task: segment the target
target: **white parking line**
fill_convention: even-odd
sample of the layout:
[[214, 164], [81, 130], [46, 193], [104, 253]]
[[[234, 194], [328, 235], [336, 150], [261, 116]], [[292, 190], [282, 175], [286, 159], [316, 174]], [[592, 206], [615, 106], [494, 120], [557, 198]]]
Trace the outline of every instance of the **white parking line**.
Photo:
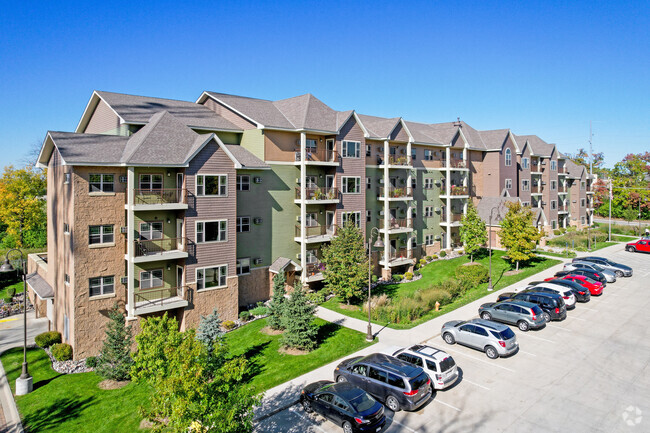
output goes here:
[[[533, 335], [529, 332], [530, 333], [523, 334], [521, 334], [531, 338], [536, 339], [550, 343], [555, 344], [555, 342], [544, 338]], [[547, 325], [548, 327], [548, 324]]]
[[489, 391], [491, 389], [489, 388], [484, 386], [477, 383], [471, 381], [467, 379], [466, 379], [463, 375], [462, 382], [466, 382], [473, 385], [484, 389]]
[[499, 365], [495, 363], [489, 362], [486, 361], [464, 353], [454, 349], [447, 347], [447, 349], [446, 349], [464, 356], [486, 364], [494, 366], [514, 373], [516, 371], [509, 368]]
[[573, 320], [586, 321], [588, 320], [577, 317], [568, 317], [566, 318]]
[[312, 425], [318, 429], [320, 431], [324, 433], [328, 433], [326, 431], [316, 424], [308, 417], [299, 413], [293, 407], [287, 410], [297, 415], [301, 418], [307, 421]]
[[459, 412], [461, 412], [461, 409], [455, 407], [449, 404], [443, 402], [437, 399], [434, 399], [433, 401], [446, 406], [455, 410]]
[[594, 309], [593, 309], [586, 307], [581, 306], [580, 309], [588, 310], [589, 311], [598, 312], [598, 310]]
[[395, 420], [389, 416], [386, 416], [386, 419], [387, 418], [396, 424], [397, 424], [408, 430], [413, 433], [418, 433], [417, 431]]
[[519, 352], [520, 352], [527, 355], [531, 356], [536, 357], [536, 355], [529, 352], [524, 351], [520, 349]]
[[546, 326], [557, 329], [568, 332], [572, 332], [571, 331], [563, 327], [558, 326], [546, 323], [548, 324]]

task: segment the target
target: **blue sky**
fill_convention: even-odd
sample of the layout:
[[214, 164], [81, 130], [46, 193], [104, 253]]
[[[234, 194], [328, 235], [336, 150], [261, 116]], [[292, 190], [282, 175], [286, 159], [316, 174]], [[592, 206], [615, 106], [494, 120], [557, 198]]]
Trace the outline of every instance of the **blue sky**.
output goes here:
[[195, 101], [204, 89], [269, 99], [280, 99], [310, 92], [335, 109], [354, 109], [361, 113], [435, 123], [453, 120], [458, 116], [477, 129], [511, 128], [516, 134], [536, 134], [570, 153], [587, 146], [590, 119], [594, 121], [594, 151], [604, 151], [608, 167], [628, 153], [650, 150], [650, 2], [592, 1], [463, 2], [337, 2], [243, 1], [195, 2], [112, 2], [5, 2], [0, 20], [0, 165], [19, 164], [31, 147], [42, 141], [47, 130], [73, 131], [94, 89]]

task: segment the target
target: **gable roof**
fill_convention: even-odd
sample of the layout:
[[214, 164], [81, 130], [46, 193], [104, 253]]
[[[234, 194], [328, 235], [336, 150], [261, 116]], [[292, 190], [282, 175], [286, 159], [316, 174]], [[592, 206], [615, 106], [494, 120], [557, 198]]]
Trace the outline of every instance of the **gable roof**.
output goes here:
[[400, 117], [390, 118], [386, 118], [361, 114], [357, 113], [359, 120], [367, 133], [367, 138], [376, 139], [387, 139], [400, 121]]
[[535, 135], [521, 135], [519, 136], [515, 136], [517, 141], [521, 140], [521, 142], [527, 142], [530, 148], [532, 156], [551, 157], [553, 152], [555, 148], [555, 144], [550, 144], [546, 142], [539, 137]]
[[[501, 197], [482, 197], [477, 206], [477, 211], [480, 218], [488, 225], [490, 221], [490, 212], [492, 211], [492, 226], [498, 226], [505, 216], [508, 210], [506, 203], [511, 202], [518, 202], [520, 198], [514, 197], [499, 196]], [[494, 211], [491, 210], [496, 207]]]
[[458, 132], [458, 127], [452, 122], [434, 124], [430, 124], [408, 121], [404, 121], [415, 143], [422, 144], [442, 145], [446, 146], [450, 145], [452, 141]]
[[486, 150], [501, 150], [505, 143], [510, 133], [509, 129], [499, 129], [495, 130], [477, 131], [482, 140], [484, 145], [486, 146]]
[[94, 91], [75, 132], [84, 132], [98, 103], [101, 99], [113, 110], [123, 123], [138, 125], [146, 124], [155, 113], [166, 111], [181, 120], [184, 125], [196, 129], [227, 131], [241, 131], [241, 129], [205, 106], [187, 101], [149, 97], [101, 91]]
[[567, 177], [575, 179], [580, 179], [586, 172], [586, 167], [575, 163], [572, 159], [566, 159], [565, 165], [567, 169]]
[[269, 271], [273, 273], [277, 273], [281, 272], [290, 265], [292, 265], [296, 271], [302, 271], [302, 267], [291, 259], [284, 257], [279, 257], [269, 266]]

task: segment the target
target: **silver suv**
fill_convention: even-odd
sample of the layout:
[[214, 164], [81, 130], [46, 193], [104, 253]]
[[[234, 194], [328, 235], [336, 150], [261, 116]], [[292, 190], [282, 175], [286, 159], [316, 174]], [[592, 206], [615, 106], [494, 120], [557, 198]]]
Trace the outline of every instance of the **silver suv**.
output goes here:
[[432, 380], [433, 387], [438, 390], [447, 388], [455, 383], [459, 376], [458, 369], [454, 360], [451, 355], [439, 349], [427, 345], [417, 344], [407, 348], [392, 346], [385, 349], [385, 352], [399, 359], [415, 365], [423, 369], [429, 376]]
[[595, 263], [589, 262], [580, 262], [572, 261], [574, 262], [564, 264], [564, 271], [581, 270], [585, 270], [598, 272], [602, 273], [605, 277], [607, 282], [610, 283], [616, 282], [616, 275], [615, 271], [610, 270], [606, 269]]
[[478, 312], [479, 316], [483, 319], [497, 321], [515, 325], [522, 331], [527, 331], [531, 328], [536, 329], [543, 327], [546, 323], [542, 309], [535, 304], [523, 301], [512, 300], [493, 303], [487, 303], [480, 306]]
[[485, 352], [490, 359], [493, 359], [515, 353], [518, 349], [518, 344], [515, 333], [507, 326], [490, 321], [481, 319], [472, 319], [468, 321], [460, 321], [456, 320], [445, 323], [442, 327], [441, 332], [444, 341], [449, 344], [459, 343]]

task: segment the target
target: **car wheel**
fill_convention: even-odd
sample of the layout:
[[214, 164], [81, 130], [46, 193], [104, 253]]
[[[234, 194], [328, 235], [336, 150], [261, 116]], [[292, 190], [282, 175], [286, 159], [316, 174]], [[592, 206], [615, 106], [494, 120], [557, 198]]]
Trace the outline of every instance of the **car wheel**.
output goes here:
[[481, 318], [485, 320], [491, 320], [492, 318], [491, 314], [488, 312], [484, 312], [483, 314], [482, 312]]
[[342, 426], [343, 428], [344, 433], [353, 433], [353, 431], [351, 423], [347, 421], [345, 421]]
[[543, 316], [546, 322], [550, 322], [551, 321], [551, 317], [549, 313], [544, 311]]
[[387, 407], [392, 411], [394, 412], [398, 412], [400, 408], [400, 406], [399, 402], [396, 397], [395, 397], [391, 395], [387, 397], [385, 402]]
[[337, 377], [337, 382], [341, 383], [346, 382], [348, 381], [346, 377], [341, 375]]
[[309, 413], [313, 412], [313, 409], [310, 403], [307, 399], [303, 399], [302, 401], [302, 405], [305, 412]]
[[521, 331], [525, 332], [529, 330], [529, 324], [525, 321], [523, 320], [518, 322], [518, 327]]
[[616, 277], [619, 278], [623, 277], [623, 275], [624, 275], [622, 271], [615, 271]]
[[485, 349], [486, 356], [491, 359], [495, 359], [499, 357], [499, 355], [497, 351], [494, 347], [490, 346], [487, 346]]
[[631, 247], [627, 247], [627, 251], [630, 252], [634, 252], [636, 251], [635, 247], [629, 246]]
[[445, 333], [443, 336], [444, 341], [448, 344], [452, 345], [455, 344], [455, 339], [453, 335], [449, 333]]

